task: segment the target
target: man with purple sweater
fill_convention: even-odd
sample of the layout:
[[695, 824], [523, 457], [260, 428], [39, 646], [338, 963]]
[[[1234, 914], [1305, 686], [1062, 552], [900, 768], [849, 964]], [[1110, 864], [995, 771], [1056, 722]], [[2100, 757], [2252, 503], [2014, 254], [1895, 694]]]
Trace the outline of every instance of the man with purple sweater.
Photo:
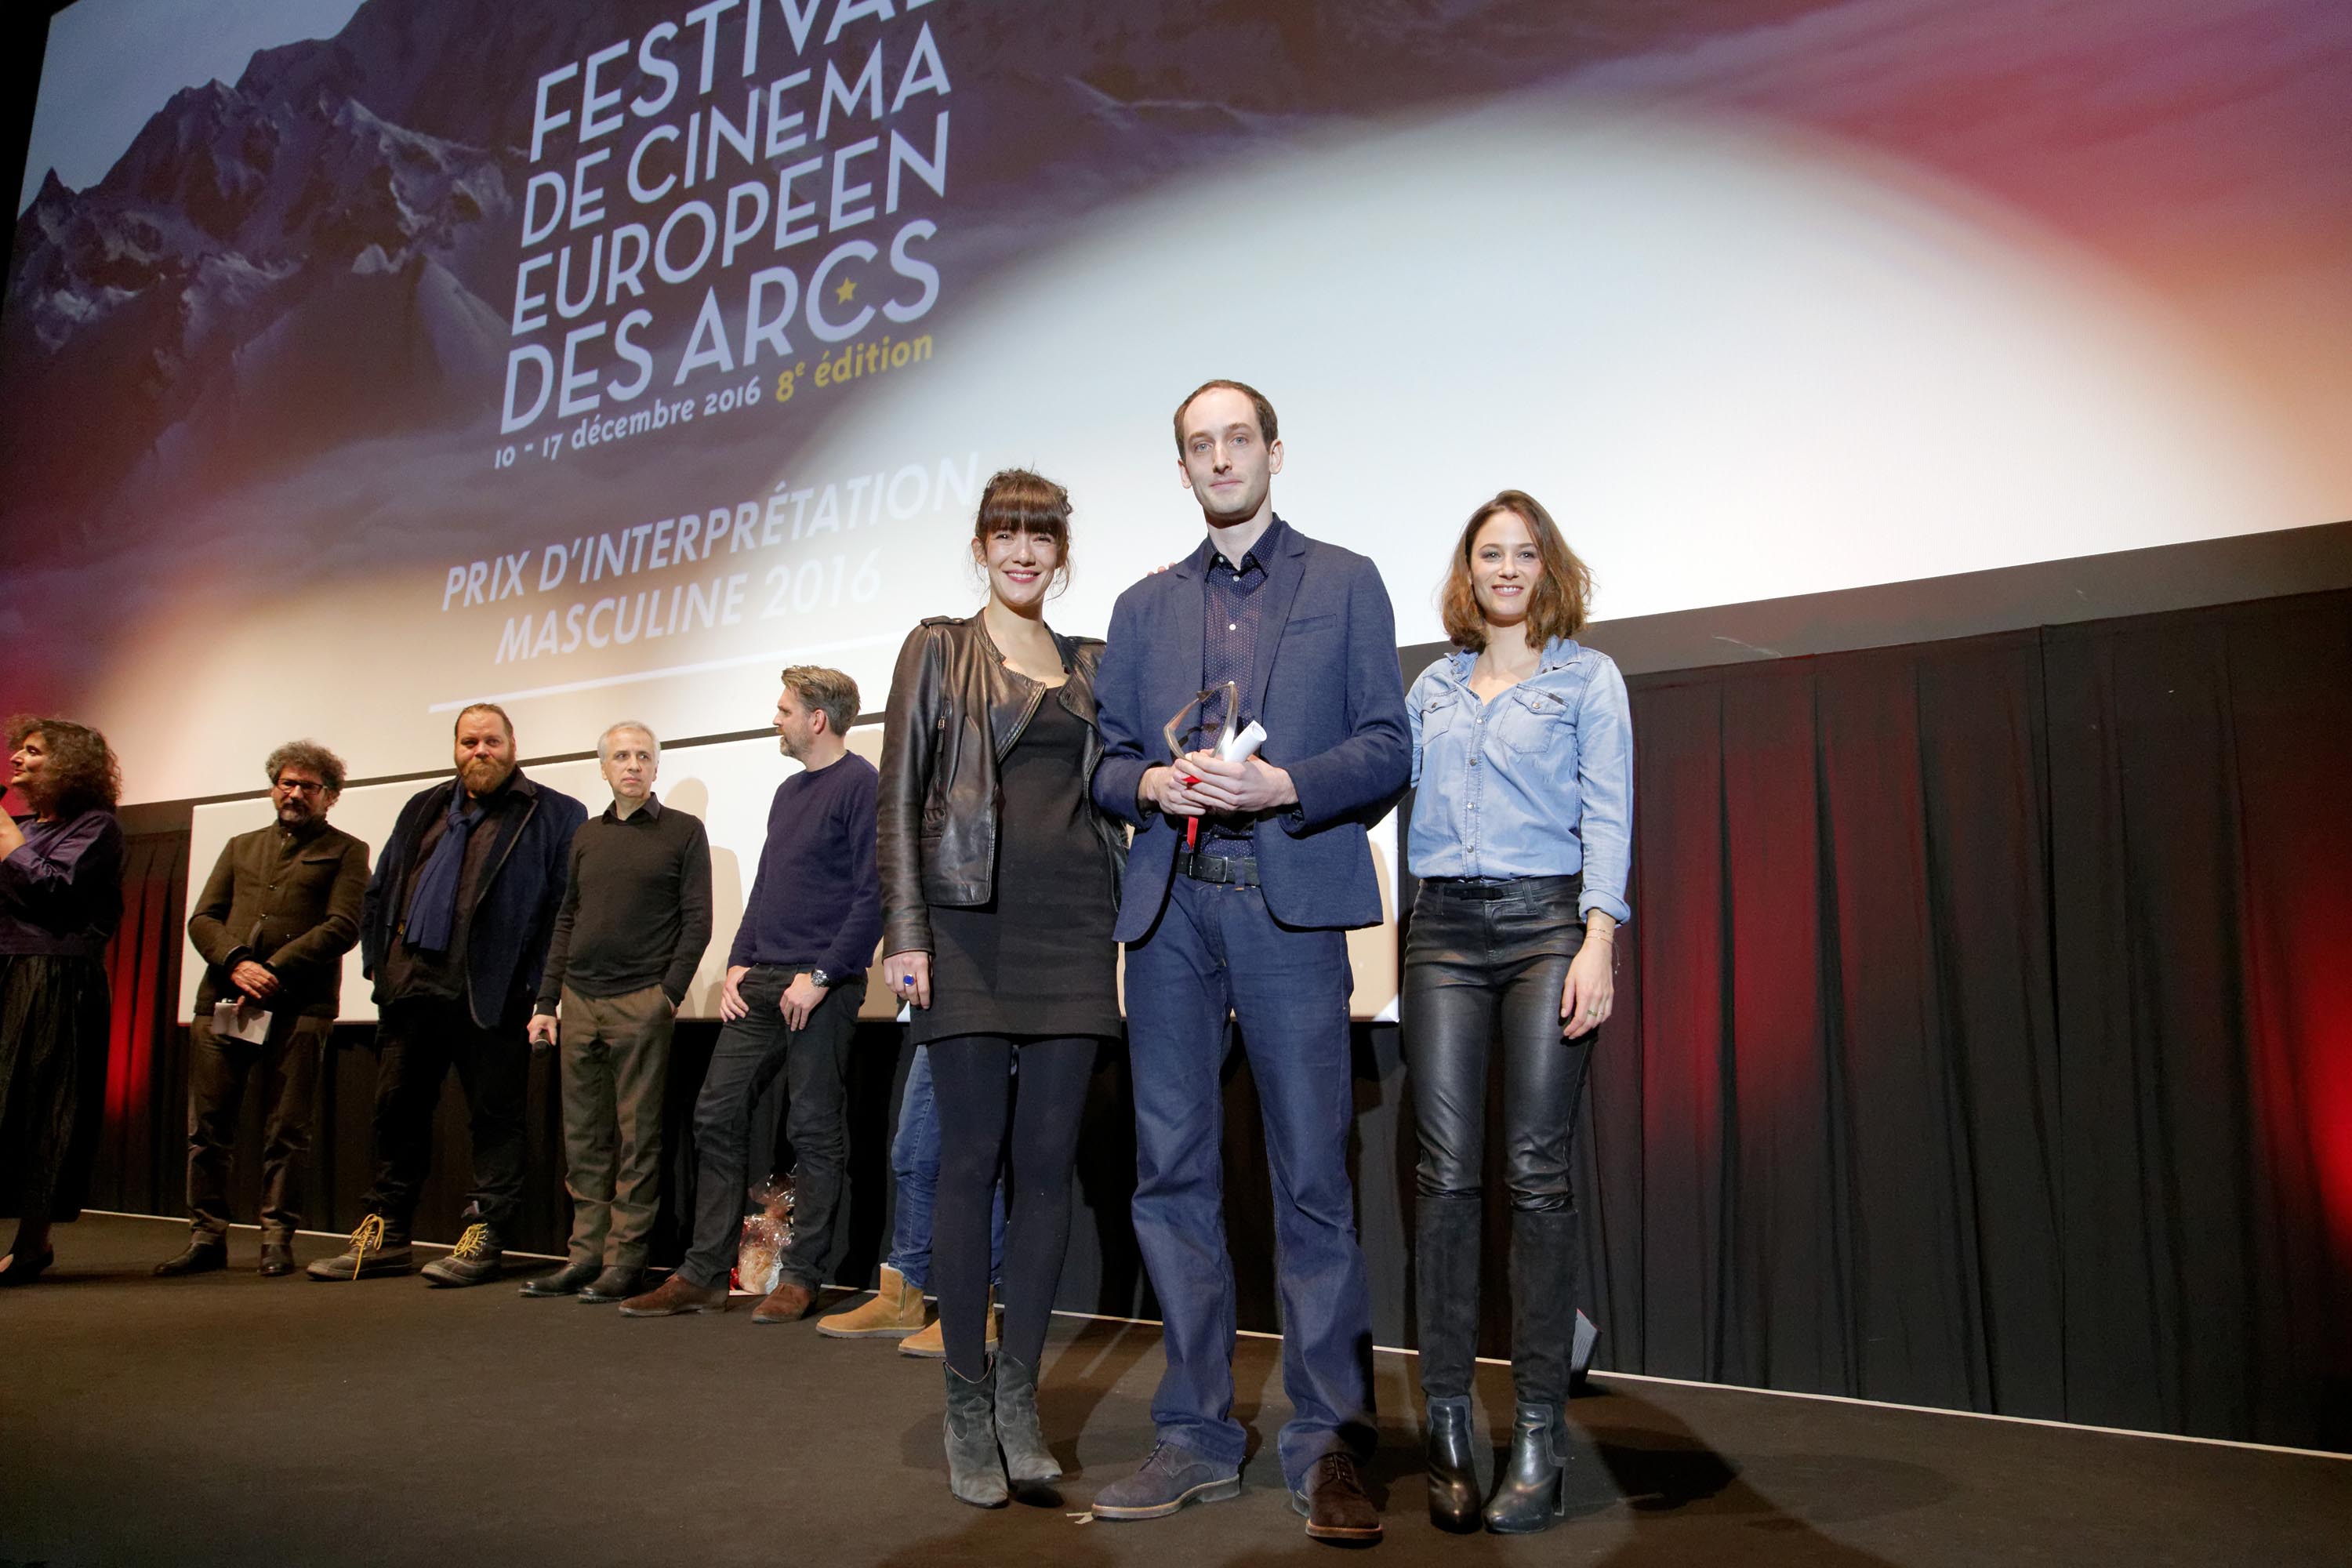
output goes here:
[[858, 712], [858, 689], [847, 675], [817, 666], [786, 668], [774, 721], [782, 751], [803, 766], [775, 791], [765, 845], [727, 971], [719, 1008], [725, 1023], [698, 1099], [694, 1120], [698, 1168], [691, 1242], [684, 1261], [661, 1287], [621, 1304], [626, 1316], [652, 1317], [728, 1310], [728, 1278], [745, 1208], [751, 1108], [780, 1069], [787, 1076], [786, 1132], [798, 1161], [794, 1237], [782, 1262], [782, 1279], [754, 1313], [754, 1322], [789, 1321], [806, 1314], [819, 1285], [842, 1190], [846, 1152], [845, 1067], [866, 970], [881, 933], [877, 862], [877, 771], [846, 750], [845, 733]]

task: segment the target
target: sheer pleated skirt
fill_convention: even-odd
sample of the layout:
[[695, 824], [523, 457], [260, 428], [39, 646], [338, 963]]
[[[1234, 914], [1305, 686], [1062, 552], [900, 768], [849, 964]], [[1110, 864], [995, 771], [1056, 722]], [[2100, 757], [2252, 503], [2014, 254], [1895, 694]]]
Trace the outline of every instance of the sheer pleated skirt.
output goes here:
[[110, 1011], [109, 985], [102, 960], [88, 956], [0, 953], [0, 1216], [42, 1215], [59, 1221], [76, 1219], [87, 1198], [103, 1115]]

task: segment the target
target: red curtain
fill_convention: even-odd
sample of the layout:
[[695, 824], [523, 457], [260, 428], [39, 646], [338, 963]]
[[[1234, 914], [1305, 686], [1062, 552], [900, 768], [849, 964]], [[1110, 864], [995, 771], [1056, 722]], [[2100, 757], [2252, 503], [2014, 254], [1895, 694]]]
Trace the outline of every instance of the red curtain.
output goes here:
[[112, 1005], [106, 1093], [107, 1115], [90, 1201], [96, 1207], [168, 1214], [184, 1212], [185, 1114], [184, 1032], [176, 1022], [185, 914], [190, 834], [184, 830], [126, 836], [123, 924], [106, 955]]

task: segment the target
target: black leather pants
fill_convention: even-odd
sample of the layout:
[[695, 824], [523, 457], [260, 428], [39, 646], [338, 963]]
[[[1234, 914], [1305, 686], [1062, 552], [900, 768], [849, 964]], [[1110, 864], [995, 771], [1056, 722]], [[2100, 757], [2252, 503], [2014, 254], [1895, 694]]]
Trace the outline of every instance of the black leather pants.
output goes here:
[[1570, 963], [1584, 941], [1574, 876], [1486, 884], [1424, 881], [1418, 891], [1405, 956], [1402, 1022], [1421, 1151], [1417, 1174], [1416, 1270], [1422, 1383], [1433, 1399], [1468, 1394], [1477, 1339], [1479, 1261], [1490, 1052], [1502, 1053], [1504, 1165], [1512, 1213], [1513, 1361], [1519, 1400], [1556, 1406], [1567, 1399], [1570, 1340], [1575, 1317], [1576, 1220], [1570, 1173], [1573, 1133], [1592, 1037], [1571, 1042], [1562, 1037], [1559, 1005]]

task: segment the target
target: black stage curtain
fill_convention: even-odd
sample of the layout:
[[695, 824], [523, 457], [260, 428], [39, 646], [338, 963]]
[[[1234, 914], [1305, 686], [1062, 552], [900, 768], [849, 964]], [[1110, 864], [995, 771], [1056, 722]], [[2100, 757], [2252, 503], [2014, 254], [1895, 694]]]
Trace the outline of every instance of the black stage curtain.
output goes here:
[[2067, 1415], [2074, 1420], [2352, 1449], [2352, 594], [2052, 632], [2045, 641], [2053, 758], [2053, 934], [2060, 1026]]
[[2036, 637], [2030, 634], [1649, 679], [1634, 684], [1638, 771], [1633, 940], [1622, 950], [1621, 1005], [1595, 1058], [1583, 1202], [1614, 1365], [1671, 1375], [1948, 1406], [2063, 1416], [2059, 1053], [2051, 998], [2046, 743]]
[[1595, 1058], [1581, 1188], [1608, 1363], [1657, 1374], [2259, 1441], [2352, 1448], [2352, 595], [2334, 594], [2018, 634], [1635, 679], [1638, 916], [1622, 952], [1622, 1007]]
[[[1603, 1366], [1655, 1374], [2242, 1439], [2352, 1449], [2352, 593], [1636, 679], [1637, 918], [1620, 945], [1619, 1009], [1595, 1054], [1579, 1178]], [[179, 1213], [185, 1034], [169, 1022], [176, 974], [185, 835], [139, 839], [143, 891], [116, 955], [118, 1030], [100, 1206]], [[1378, 1342], [1410, 1344], [1412, 1138], [1395, 1028], [1358, 1029], [1356, 1168]], [[1133, 1160], [1124, 1051], [1105, 1047], [1082, 1140], [1064, 1308], [1154, 1316], [1126, 1217]], [[887, 1137], [906, 1061], [896, 1025], [861, 1029], [853, 1078], [853, 1177], [835, 1278], [863, 1284], [887, 1244]], [[1228, 1224], [1245, 1328], [1278, 1329], [1262, 1126], [1237, 1053], [1226, 1085]], [[338, 1030], [310, 1185], [314, 1225], [347, 1226], [365, 1184], [372, 1068], [365, 1029]], [[556, 1103], [544, 1058], [532, 1079], [533, 1185], [522, 1247], [560, 1251], [565, 1221]], [[670, 1091], [668, 1205], [656, 1256], [675, 1257], [690, 1180], [687, 1116], [716, 1026], [682, 1027]], [[451, 1086], [420, 1235], [453, 1237], [467, 1180], [462, 1109]], [[1507, 1353], [1505, 1226], [1494, 1205], [1484, 1293], [1486, 1351]], [[753, 1168], [790, 1163], [769, 1136]]]

